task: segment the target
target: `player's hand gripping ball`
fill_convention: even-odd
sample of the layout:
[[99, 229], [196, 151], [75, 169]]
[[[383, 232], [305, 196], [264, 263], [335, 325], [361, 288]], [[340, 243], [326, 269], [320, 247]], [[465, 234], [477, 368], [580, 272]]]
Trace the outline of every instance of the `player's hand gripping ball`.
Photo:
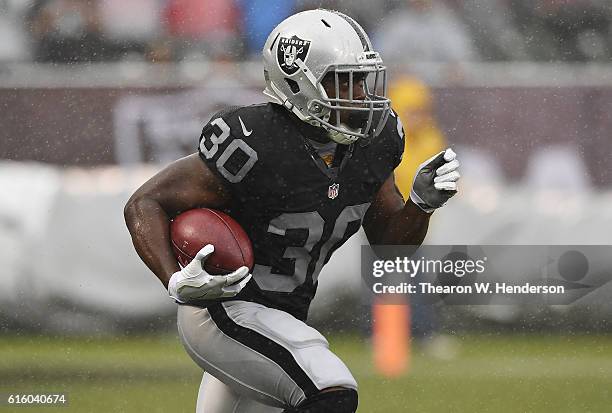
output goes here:
[[181, 303], [194, 299], [211, 299], [231, 297], [239, 293], [251, 278], [250, 270], [253, 266], [254, 260], [252, 245], [246, 233], [236, 221], [224, 213], [210, 209], [194, 209], [182, 213], [173, 220], [170, 228], [173, 250], [182, 269], [171, 276], [168, 288], [170, 296]]

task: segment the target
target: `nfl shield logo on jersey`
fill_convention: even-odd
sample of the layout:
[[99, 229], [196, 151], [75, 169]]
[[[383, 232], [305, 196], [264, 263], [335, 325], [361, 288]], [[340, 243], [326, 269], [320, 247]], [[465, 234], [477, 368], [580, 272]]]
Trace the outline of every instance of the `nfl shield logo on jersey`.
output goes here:
[[281, 37], [279, 40], [279, 45], [277, 51], [277, 61], [280, 68], [286, 75], [292, 75], [298, 71], [299, 67], [295, 60], [300, 59], [303, 63], [306, 59], [310, 46], [310, 41], [301, 39], [294, 35], [290, 38]]
[[330, 185], [328, 189], [328, 196], [330, 199], [334, 199], [338, 196], [339, 190], [339, 184], [337, 183], [333, 183], [335, 184]]

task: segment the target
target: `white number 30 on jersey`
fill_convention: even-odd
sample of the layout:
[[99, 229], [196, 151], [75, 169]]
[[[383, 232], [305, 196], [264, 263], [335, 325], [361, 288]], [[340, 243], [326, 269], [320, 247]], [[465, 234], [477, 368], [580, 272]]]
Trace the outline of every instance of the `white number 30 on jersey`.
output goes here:
[[[258, 160], [257, 152], [241, 139], [235, 137], [223, 151], [216, 161], [216, 166], [220, 174], [226, 178], [230, 183], [238, 183], [242, 180]], [[217, 127], [221, 130], [221, 134], [217, 135], [214, 131], [210, 136], [203, 135], [201, 140], [199, 149], [206, 159], [211, 159], [217, 154], [219, 147], [230, 135], [230, 128], [222, 118], [216, 118], [209, 124]], [[239, 170], [233, 173], [226, 168], [225, 164], [232, 155], [238, 148], [249, 157], [240, 168]], [[210, 148], [207, 148], [207, 141], [210, 146]]]

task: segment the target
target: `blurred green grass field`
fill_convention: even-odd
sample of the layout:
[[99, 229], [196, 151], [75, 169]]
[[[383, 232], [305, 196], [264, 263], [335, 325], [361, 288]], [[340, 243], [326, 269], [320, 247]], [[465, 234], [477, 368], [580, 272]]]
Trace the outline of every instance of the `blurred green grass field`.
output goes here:
[[[412, 355], [410, 372], [403, 377], [392, 380], [384, 379], [374, 371], [369, 345], [357, 336], [331, 336], [330, 342], [333, 349], [351, 368], [360, 385], [360, 412], [556, 412], [612, 412], [612, 336], [556, 336], [478, 335], [458, 338], [458, 355], [449, 361], [434, 359], [415, 351]], [[119, 339], [20, 337], [4, 335], [0, 340], [0, 393], [19, 392], [67, 392], [70, 405], [59, 408], [45, 407], [28, 408], [0, 405], [0, 412], [50, 411], [73, 412], [193, 412], [201, 373], [184, 352], [176, 337], [145, 336]]]

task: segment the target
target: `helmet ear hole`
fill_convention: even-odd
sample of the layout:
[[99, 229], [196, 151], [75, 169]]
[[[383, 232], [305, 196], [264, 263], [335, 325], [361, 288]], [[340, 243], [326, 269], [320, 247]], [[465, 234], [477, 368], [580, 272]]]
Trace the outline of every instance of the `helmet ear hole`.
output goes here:
[[300, 92], [300, 88], [297, 82], [291, 79], [287, 78], [284, 79], [288, 85], [292, 93], [296, 94]]

